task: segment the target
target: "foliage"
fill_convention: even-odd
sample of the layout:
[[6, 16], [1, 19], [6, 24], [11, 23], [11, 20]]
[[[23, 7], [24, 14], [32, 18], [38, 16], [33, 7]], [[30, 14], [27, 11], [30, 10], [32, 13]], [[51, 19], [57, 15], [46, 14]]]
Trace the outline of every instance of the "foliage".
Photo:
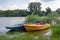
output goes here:
[[46, 16], [53, 20], [57, 19], [60, 15], [58, 13], [54, 12], [49, 14]]
[[51, 13], [51, 8], [47, 7], [46, 10], [46, 15], [49, 15], [47, 14]]
[[42, 17], [40, 21], [44, 23], [51, 23], [51, 19], [47, 17]]
[[39, 21], [40, 18], [36, 15], [30, 14], [32, 15], [26, 16], [28, 17], [24, 20], [27, 22], [34, 22]]
[[60, 17], [57, 18], [59, 19], [55, 19], [57, 24], [60, 24], [60, 18], [59, 20]]
[[40, 8], [41, 4], [40, 2], [31, 2], [29, 5], [28, 10], [29, 8], [30, 13], [34, 13], [33, 12], [36, 14], [40, 15], [41, 7]]
[[56, 11], [59, 15], [60, 13], [60, 9], [59, 7]]
[[29, 15], [29, 12], [26, 10], [20, 10], [16, 9], [18, 10], [6, 10], [4, 11], [0, 10], [0, 17], [16, 17], [25, 16]]
[[43, 10], [42, 12], [41, 10], [40, 16], [46, 16], [46, 12]]
[[55, 24], [57, 25], [51, 25], [52, 34], [51, 39], [54, 40], [60, 40], [60, 24]]
[[56, 12], [53, 12], [47, 15], [47, 18], [48, 16], [51, 20], [52, 23], [53, 21], [57, 23], [55, 24], [59, 24], [60, 22], [60, 18], [59, 20], [60, 15]]
[[38, 22], [49, 23], [51, 22], [51, 19], [47, 17], [42, 17], [35, 15], [31, 14], [30, 16], [27, 16], [27, 19], [26, 17], [25, 22]]

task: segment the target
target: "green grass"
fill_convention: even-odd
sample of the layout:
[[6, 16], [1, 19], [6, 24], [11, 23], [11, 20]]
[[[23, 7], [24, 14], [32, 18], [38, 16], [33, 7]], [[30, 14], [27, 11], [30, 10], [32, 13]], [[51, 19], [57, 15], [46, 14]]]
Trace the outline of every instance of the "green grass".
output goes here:
[[20, 36], [12, 38], [11, 40], [46, 40], [40, 36], [30, 35], [27, 34], [21, 37]]
[[[38, 32], [40, 31], [36, 32], [38, 31], [34, 32], [14, 32], [8, 33], [5, 35], [0, 36], [0, 40], [47, 40], [49, 39], [45, 38], [42, 36], [43, 32]], [[55, 24], [57, 25], [51, 25], [51, 28], [49, 28], [53, 31], [52, 32], [51, 40], [60, 40], [60, 24]], [[15, 35], [14, 37], [10, 38], [9, 35], [12, 35], [10, 34]]]
[[0, 36], [0, 40], [9, 40], [9, 39], [7, 35], [2, 35], [4, 36]]
[[51, 28], [52, 32], [52, 36], [51, 39], [54, 40], [60, 40], [60, 24], [56, 24], [58, 25], [52, 25]]
[[[11, 38], [9, 37], [10, 33], [8, 34], [0, 36], [0, 40], [46, 40], [47, 39], [42, 36], [42, 34], [39, 34], [39, 32], [38, 33], [35, 33], [36, 32], [32, 33], [32, 32], [22, 32], [22, 33], [17, 33], [17, 34], [16, 33], [12, 35], [16, 35], [15, 36]], [[20, 35], [21, 34], [21, 35]], [[17, 36], [16, 36], [17, 35]]]

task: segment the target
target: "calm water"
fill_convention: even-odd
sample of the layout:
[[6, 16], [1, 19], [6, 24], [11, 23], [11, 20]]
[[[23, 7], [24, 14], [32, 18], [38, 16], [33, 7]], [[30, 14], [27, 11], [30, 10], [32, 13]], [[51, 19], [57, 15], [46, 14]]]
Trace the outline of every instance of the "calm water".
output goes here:
[[7, 26], [13, 25], [21, 23], [25, 20], [25, 17], [0, 17], [0, 33], [3, 33], [4, 34], [10, 30], [6, 29], [6, 25]]
[[[13, 25], [21, 23], [25, 20], [25, 17], [0, 17], [0, 34], [4, 34], [9, 33], [7, 32], [11, 30], [10, 29], [6, 29], [6, 25], [7, 26]], [[48, 37], [46, 38], [50, 38], [50, 37], [52, 33], [50, 29], [45, 29], [47, 30], [44, 30], [36, 32], [29, 32], [29, 34], [34, 34], [38, 36], [38, 35], [43, 34], [43, 36]], [[16, 32], [9, 32], [12, 34], [13, 33], [14, 34]], [[22, 33], [20, 34], [22, 35], [26, 32]], [[10, 34], [10, 36], [11, 36], [11, 35]]]

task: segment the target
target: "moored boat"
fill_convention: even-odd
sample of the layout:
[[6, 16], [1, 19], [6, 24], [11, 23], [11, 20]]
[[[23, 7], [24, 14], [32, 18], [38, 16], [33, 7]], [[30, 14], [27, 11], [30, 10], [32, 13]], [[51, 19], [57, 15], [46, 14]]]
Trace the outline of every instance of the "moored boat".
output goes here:
[[33, 31], [38, 30], [42, 30], [50, 27], [50, 24], [42, 24], [44, 25], [38, 24], [24, 24], [25, 29], [28, 31]]
[[24, 28], [24, 24], [33, 24], [37, 22], [25, 22], [23, 23], [18, 24], [7, 26], [6, 25], [6, 29], [8, 29], [16, 31], [21, 30], [26, 31], [25, 26]]
[[25, 31], [25, 29], [23, 25], [21, 24], [15, 24], [17, 25], [6, 26], [6, 29], [8, 29], [16, 31], [20, 30]]

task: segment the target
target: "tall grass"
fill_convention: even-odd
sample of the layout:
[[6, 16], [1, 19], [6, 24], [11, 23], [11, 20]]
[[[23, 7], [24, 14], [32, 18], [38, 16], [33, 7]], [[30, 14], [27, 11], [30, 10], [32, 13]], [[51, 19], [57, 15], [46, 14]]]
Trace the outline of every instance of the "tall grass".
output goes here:
[[60, 15], [56, 12], [53, 12], [47, 15], [47, 17], [48, 17], [52, 20], [50, 21], [55, 21], [57, 23], [55, 24], [60, 24], [60, 18], [59, 20]]
[[28, 17], [24, 20], [27, 22], [35, 22], [41, 20], [39, 19], [41, 18], [36, 15], [32, 15], [34, 14], [27, 16]]
[[51, 19], [47, 17], [42, 17], [35, 15], [32, 14], [28, 16], [27, 17], [25, 20], [25, 22], [38, 22], [49, 23], [51, 22]]
[[51, 26], [52, 34], [51, 40], [60, 40], [60, 24], [56, 24], [58, 25], [53, 25]]

